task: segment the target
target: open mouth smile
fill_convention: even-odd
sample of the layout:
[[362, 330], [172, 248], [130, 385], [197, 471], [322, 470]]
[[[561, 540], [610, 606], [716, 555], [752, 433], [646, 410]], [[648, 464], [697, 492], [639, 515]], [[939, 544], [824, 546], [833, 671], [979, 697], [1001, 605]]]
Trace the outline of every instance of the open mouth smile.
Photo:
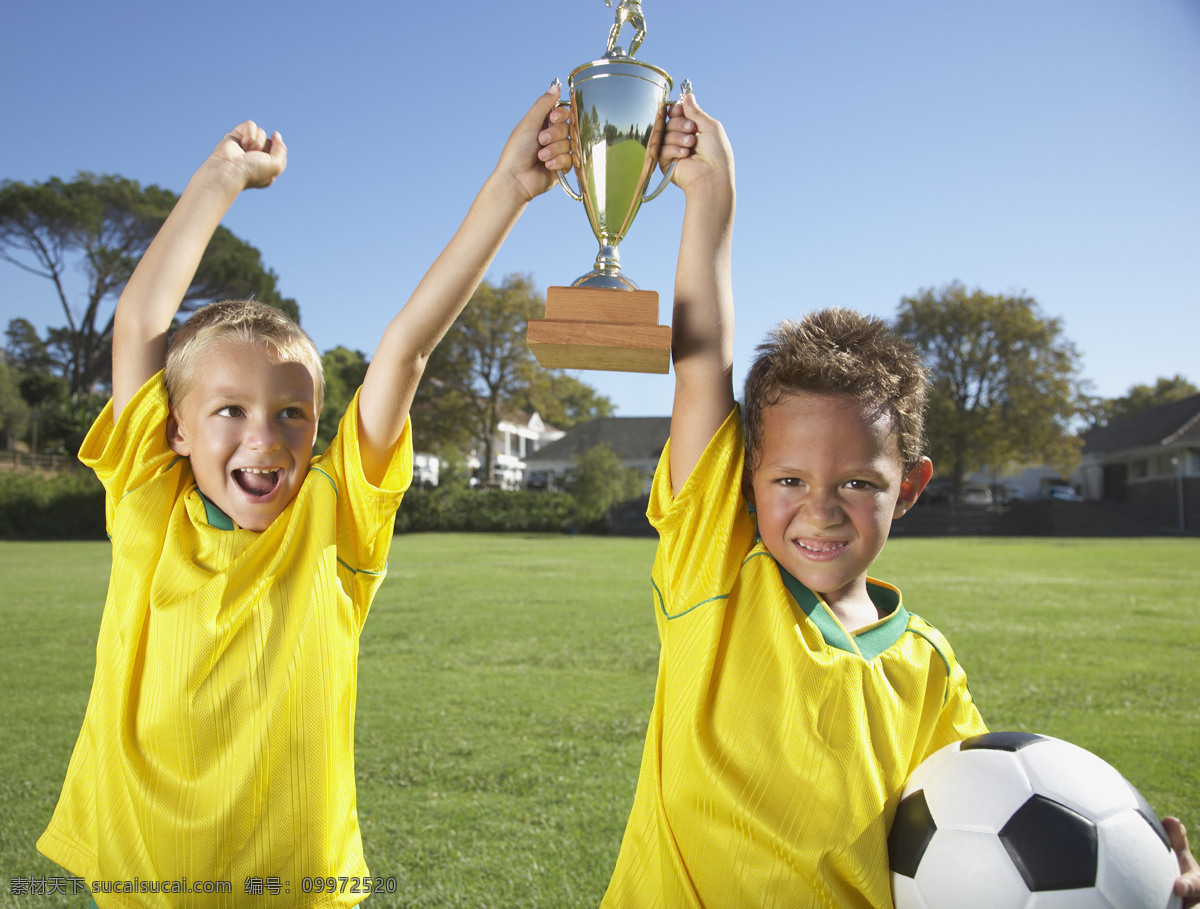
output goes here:
[[267, 497], [278, 488], [281, 482], [283, 471], [279, 469], [240, 468], [233, 470], [232, 475], [234, 480], [240, 489], [248, 495], [258, 498]]

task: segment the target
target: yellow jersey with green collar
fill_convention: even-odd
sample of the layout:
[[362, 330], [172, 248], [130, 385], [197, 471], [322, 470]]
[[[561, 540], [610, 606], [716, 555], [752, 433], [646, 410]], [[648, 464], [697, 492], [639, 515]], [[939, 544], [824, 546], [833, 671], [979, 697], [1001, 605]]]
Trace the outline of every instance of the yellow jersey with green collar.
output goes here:
[[634, 802], [604, 907], [823, 907], [877, 909], [891, 905], [886, 840], [898, 798], [910, 771], [938, 747], [986, 730], [948, 643], [932, 626], [906, 611], [898, 589], [871, 579], [868, 589], [883, 619], [849, 634], [821, 599], [785, 572], [756, 537], [754, 519], [741, 492], [743, 445], [739, 412], [732, 412], [677, 496], [672, 496], [668, 442], [656, 474], [647, 516], [661, 535], [653, 570], [653, 603], [661, 645], [657, 685]]
[[313, 460], [299, 493], [262, 533], [239, 529], [199, 493], [187, 459], [176, 456], [166, 444], [167, 396], [161, 372], [142, 388], [113, 425], [111, 401], [92, 428], [79, 455], [104, 483], [112, 559], [110, 585], [100, 627], [92, 692], [58, 805], [38, 847], [41, 853], [87, 881], [99, 906], [352, 906], [367, 894], [317, 892], [305, 883], [320, 877], [366, 878], [358, 820], [353, 755], [359, 633], [385, 570], [396, 510], [413, 473], [410, 434], [407, 424], [379, 488], [367, 483], [358, 457], [357, 399], [351, 403], [331, 447]]

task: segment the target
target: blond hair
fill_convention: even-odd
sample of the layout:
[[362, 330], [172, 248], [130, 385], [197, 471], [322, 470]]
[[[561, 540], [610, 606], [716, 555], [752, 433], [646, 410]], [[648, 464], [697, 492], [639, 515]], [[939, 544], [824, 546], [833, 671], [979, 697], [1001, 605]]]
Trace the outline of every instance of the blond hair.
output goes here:
[[746, 378], [743, 411], [747, 466], [753, 471], [762, 452], [762, 413], [790, 393], [805, 392], [849, 395], [874, 412], [889, 414], [896, 435], [900, 457], [906, 470], [916, 465], [925, 452], [924, 415], [929, 373], [916, 350], [891, 330], [882, 320], [846, 309], [832, 308], [811, 313], [800, 321], [786, 320], [773, 329], [757, 350], [757, 356]]
[[255, 301], [232, 300], [212, 303], [198, 308], [172, 336], [169, 342], [165, 368], [165, 381], [171, 406], [177, 406], [190, 388], [200, 355], [215, 342], [230, 341], [261, 349], [282, 362], [296, 362], [308, 368], [314, 379], [316, 414], [320, 414], [323, 403], [324, 387], [323, 364], [315, 345], [307, 334], [280, 309]]

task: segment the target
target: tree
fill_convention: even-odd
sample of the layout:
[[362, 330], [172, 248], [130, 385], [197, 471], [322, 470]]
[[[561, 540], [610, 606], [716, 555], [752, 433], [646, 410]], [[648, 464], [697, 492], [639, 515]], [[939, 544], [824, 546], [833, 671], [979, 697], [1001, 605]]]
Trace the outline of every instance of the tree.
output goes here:
[[483, 445], [484, 480], [492, 480], [494, 466], [493, 447], [500, 419], [515, 397], [529, 385], [533, 370], [532, 358], [525, 340], [525, 325], [536, 314], [538, 303], [529, 278], [511, 274], [497, 287], [485, 281], [477, 288], [466, 308], [431, 356], [427, 373], [438, 380], [441, 387], [430, 382], [426, 387], [437, 392], [426, 399], [436, 417], [433, 425], [445, 431], [451, 429], [445, 424], [457, 414], [461, 429], [451, 431], [460, 437], [468, 432]]
[[31, 451], [74, 453], [105, 402], [102, 396], [91, 393], [72, 392], [65, 377], [57, 367], [52, 348], [43, 342], [30, 322], [22, 318], [10, 320], [6, 333], [5, 355], [13, 370], [20, 395], [29, 410], [29, 418], [26, 422]]
[[607, 443], [601, 443], [575, 458], [575, 468], [568, 477], [567, 490], [574, 502], [577, 516], [585, 523], [600, 519], [614, 505], [635, 497], [642, 491], [643, 483], [640, 472], [635, 468], [625, 467], [616, 453]]
[[[47, 344], [58, 372], [66, 379], [71, 393], [84, 396], [110, 380], [112, 318], [115, 302], [135, 266], [176, 201], [174, 193], [156, 186], [141, 187], [138, 183], [118, 176], [81, 173], [70, 183], [54, 177], [43, 183], [26, 184], [7, 180], [0, 184], [0, 259], [51, 281], [67, 325], [49, 330]], [[259, 252], [226, 229], [217, 228], [184, 301], [189, 306], [219, 298], [254, 298], [280, 308], [298, 320], [296, 302], [282, 297], [277, 288], [277, 275], [263, 266]], [[73, 300], [68, 277], [75, 267], [85, 275], [85, 287], [80, 300]]]
[[18, 317], [10, 320], [6, 330], [6, 341], [5, 350], [9, 361], [20, 373], [49, 373], [53, 371], [54, 361], [46, 345], [39, 336], [35, 327], [26, 319]]
[[534, 369], [529, 386], [524, 394], [517, 396], [516, 403], [520, 409], [538, 413], [545, 423], [565, 431], [597, 418], [614, 416], [615, 408], [610, 399], [597, 393], [595, 389], [581, 380], [559, 370]]
[[1200, 390], [1183, 376], [1178, 374], [1170, 378], [1160, 377], [1154, 385], [1138, 384], [1130, 387], [1125, 396], [1112, 399], [1100, 399], [1093, 402], [1090, 414], [1093, 425], [1100, 426], [1145, 410], [1198, 394]]
[[965, 476], [986, 467], [999, 472], [1023, 464], [1042, 462], [1068, 473], [1078, 457], [1079, 443], [1069, 424], [1080, 411], [1079, 353], [1062, 334], [1061, 320], [1044, 316], [1033, 298], [989, 295], [954, 282], [937, 292], [926, 288], [916, 296], [901, 299], [894, 328], [918, 348], [932, 374], [926, 433], [935, 464], [948, 464], [956, 495], [960, 494]]
[[544, 304], [528, 276], [508, 275], [497, 287], [484, 280], [474, 293], [469, 304], [430, 357], [414, 403], [414, 446], [421, 451], [440, 451], [447, 443], [462, 448], [478, 441], [484, 448], [485, 480], [491, 480], [494, 464], [493, 445], [501, 417], [515, 409], [534, 409], [556, 426], [559, 419], [572, 424], [613, 412], [611, 403], [581, 382], [558, 371], [543, 370], [530, 353], [526, 339], [527, 320], [541, 314]]
[[[107, 396], [96, 393], [68, 392], [48, 400], [46, 405], [35, 411], [38, 429], [37, 449], [45, 452], [73, 454], [78, 452], [87, 433], [107, 402]], [[23, 381], [21, 390], [25, 391], [27, 384]]]
[[0, 358], [0, 441], [6, 449], [11, 448], [12, 442], [24, 434], [28, 425], [30, 414], [29, 406], [22, 398], [16, 372], [4, 358]]
[[369, 363], [362, 352], [339, 346], [322, 354], [322, 363], [325, 380], [324, 404], [319, 420], [316, 450], [323, 451], [336, 434], [339, 423], [357, 390], [362, 384]]

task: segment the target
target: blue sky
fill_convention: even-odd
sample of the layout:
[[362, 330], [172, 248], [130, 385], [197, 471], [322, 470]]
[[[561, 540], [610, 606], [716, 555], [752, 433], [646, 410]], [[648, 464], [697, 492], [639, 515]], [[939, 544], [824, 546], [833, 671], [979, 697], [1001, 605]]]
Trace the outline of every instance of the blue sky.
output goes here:
[[[649, 33], [637, 56], [693, 83], [702, 107], [724, 122], [736, 152], [739, 190], [734, 269], [739, 383], [759, 339], [778, 320], [831, 304], [891, 317], [901, 297], [957, 280], [972, 288], [1033, 296], [1083, 353], [1083, 373], [1105, 397], [1177, 372], [1200, 384], [1200, 0], [938, 0], [721, 4], [706, 0], [642, 0]], [[378, 335], [456, 227], [517, 119], [549, 82], [602, 53], [613, 13], [599, 0], [575, 0], [551, 5], [469, 2], [209, 2], [202, 4], [17, 0], [7, 5], [0, 40], [1, 178], [32, 182], [83, 171], [113, 173], [178, 191], [223, 133], [246, 117], [282, 132], [290, 149], [288, 172], [270, 190], [245, 194], [224, 223], [261, 251], [322, 351], [340, 344], [372, 354]], [[556, 189], [533, 203], [493, 265], [490, 278], [527, 272], [539, 288], [565, 283], [590, 268], [596, 249], [581, 206]], [[683, 195], [673, 187], [643, 208], [621, 249], [625, 269], [642, 287], [660, 292], [661, 321], [668, 319]], [[0, 261], [0, 321], [23, 315], [41, 327], [63, 323], [51, 285]], [[581, 372], [627, 416], [669, 413], [672, 377]]]

